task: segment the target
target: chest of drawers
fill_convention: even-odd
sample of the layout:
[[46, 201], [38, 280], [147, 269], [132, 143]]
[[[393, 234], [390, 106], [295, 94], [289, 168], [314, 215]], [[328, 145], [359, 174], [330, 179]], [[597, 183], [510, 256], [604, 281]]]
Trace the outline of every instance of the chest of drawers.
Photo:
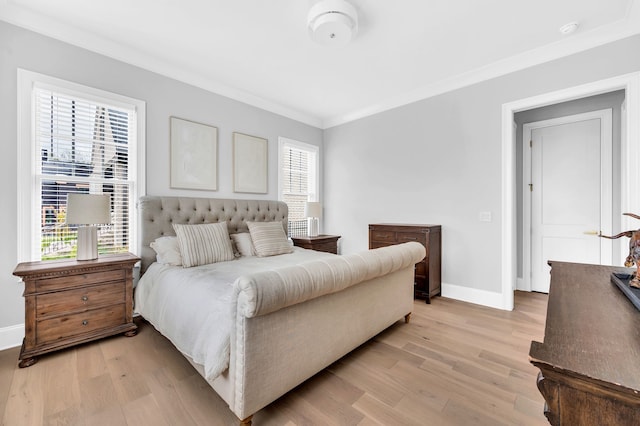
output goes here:
[[137, 327], [133, 322], [133, 265], [140, 259], [130, 253], [104, 256], [90, 261], [63, 260], [59, 261], [27, 262], [19, 264], [13, 273], [24, 281], [25, 317], [25, 336], [19, 358], [21, 367], [27, 367], [35, 363], [39, 355], [96, 339], [120, 333], [130, 336], [135, 335]]
[[369, 245], [370, 249], [413, 241], [421, 243], [426, 249], [426, 257], [415, 265], [414, 297], [425, 299], [428, 304], [432, 297], [440, 294], [441, 290], [441, 225], [400, 224], [369, 224]]

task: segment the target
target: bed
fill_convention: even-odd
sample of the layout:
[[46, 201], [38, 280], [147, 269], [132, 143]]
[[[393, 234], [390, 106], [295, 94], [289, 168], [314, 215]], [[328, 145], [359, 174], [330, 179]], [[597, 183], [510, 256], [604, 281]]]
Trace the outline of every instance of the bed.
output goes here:
[[[244, 200], [157, 196], [147, 196], [140, 199], [138, 205], [141, 222], [141, 276], [135, 291], [135, 310], [174, 344], [226, 403], [242, 424], [250, 424], [253, 414], [399, 320], [408, 322], [413, 305], [414, 265], [426, 256], [424, 247], [417, 243], [408, 243], [341, 256], [284, 245], [288, 208], [283, 202], [264, 200]], [[226, 241], [236, 241], [233, 257], [229, 257], [224, 235], [226, 229]], [[212, 247], [214, 262], [205, 251]]]

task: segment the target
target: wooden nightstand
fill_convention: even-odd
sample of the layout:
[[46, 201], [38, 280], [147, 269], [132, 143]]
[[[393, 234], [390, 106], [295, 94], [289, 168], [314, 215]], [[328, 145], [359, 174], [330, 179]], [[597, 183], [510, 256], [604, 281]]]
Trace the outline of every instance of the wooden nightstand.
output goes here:
[[292, 240], [295, 246], [301, 247], [307, 249], [337, 254], [337, 240], [341, 237], [334, 235], [320, 235], [313, 237], [309, 236], [305, 236], [291, 237]]
[[19, 358], [19, 367], [23, 368], [35, 364], [39, 355], [108, 336], [123, 333], [127, 336], [135, 336], [137, 327], [133, 322], [133, 265], [141, 259], [129, 253], [102, 256], [95, 260], [85, 261], [70, 260], [27, 262], [18, 264], [13, 273], [24, 281], [25, 315], [25, 335]]

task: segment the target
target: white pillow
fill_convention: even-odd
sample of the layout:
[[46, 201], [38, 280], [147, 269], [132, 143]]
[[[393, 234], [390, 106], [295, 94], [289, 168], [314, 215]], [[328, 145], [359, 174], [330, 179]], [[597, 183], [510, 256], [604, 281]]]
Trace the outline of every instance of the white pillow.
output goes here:
[[254, 247], [258, 257], [264, 257], [289, 253], [293, 252], [293, 248], [289, 243], [281, 222], [247, 222]]
[[156, 261], [161, 264], [167, 264], [177, 266], [182, 266], [182, 258], [181, 256], [177, 237], [173, 236], [158, 237], [155, 241], [150, 243], [150, 247], [156, 252]]
[[255, 248], [251, 239], [250, 233], [245, 232], [241, 233], [231, 234], [231, 237], [235, 244], [241, 256], [250, 257], [257, 255]]
[[181, 254], [183, 267], [197, 266], [219, 262], [233, 260], [234, 256], [230, 238], [228, 233], [226, 221], [218, 223], [200, 224], [195, 225], [179, 224], [172, 224], [177, 236]]

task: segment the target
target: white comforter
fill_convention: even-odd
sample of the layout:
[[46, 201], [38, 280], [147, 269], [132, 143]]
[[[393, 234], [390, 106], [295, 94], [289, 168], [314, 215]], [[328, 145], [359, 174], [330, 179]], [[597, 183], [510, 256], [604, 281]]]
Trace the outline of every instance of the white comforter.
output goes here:
[[213, 380], [229, 367], [230, 333], [233, 319], [232, 310], [235, 302], [233, 284], [240, 276], [297, 264], [334, 255], [295, 247], [293, 253], [263, 258], [253, 257], [243, 257], [230, 261], [189, 268], [185, 268], [154, 263], [149, 267], [138, 283], [135, 290], [135, 311], [141, 315], [174, 344], [178, 349], [197, 363], [203, 365], [207, 380]]

